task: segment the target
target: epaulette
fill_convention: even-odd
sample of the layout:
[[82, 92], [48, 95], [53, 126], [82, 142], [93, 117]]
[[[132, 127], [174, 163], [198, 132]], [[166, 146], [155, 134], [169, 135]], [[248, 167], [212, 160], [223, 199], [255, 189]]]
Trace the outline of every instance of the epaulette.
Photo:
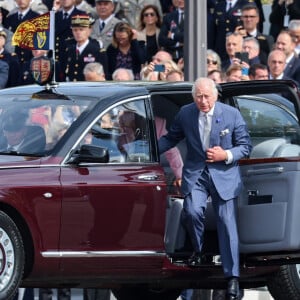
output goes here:
[[10, 54], [12, 55], [10, 56], [16, 56], [18, 55], [14, 52]]
[[257, 39], [260, 40], [266, 40], [266, 37], [264, 36], [258, 36]]
[[104, 48], [100, 48], [100, 52], [106, 52], [106, 49]]

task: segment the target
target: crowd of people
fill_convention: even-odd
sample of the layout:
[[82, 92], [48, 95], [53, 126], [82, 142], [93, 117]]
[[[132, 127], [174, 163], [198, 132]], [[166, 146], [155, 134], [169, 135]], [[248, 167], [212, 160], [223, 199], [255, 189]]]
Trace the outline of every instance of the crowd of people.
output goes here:
[[[55, 73], [57, 81], [149, 80], [184, 81], [184, 34], [185, 0], [136, 0], [132, 1], [118, 0], [2, 0], [0, 10], [0, 88], [4, 88], [33, 83], [33, 79], [30, 73], [30, 65], [32, 57], [47, 56], [49, 52], [42, 50], [28, 50], [12, 45], [12, 36], [20, 24], [55, 8]], [[269, 18], [270, 24], [270, 34], [262, 34], [265, 18], [261, 0], [207, 0], [207, 76], [217, 83], [246, 80], [277, 79], [292, 79], [298, 86], [300, 82], [300, 2], [295, 0], [273, 0]], [[88, 296], [96, 291], [85, 290], [85, 299], [96, 299], [95, 296]], [[39, 298], [44, 299], [45, 291]]]

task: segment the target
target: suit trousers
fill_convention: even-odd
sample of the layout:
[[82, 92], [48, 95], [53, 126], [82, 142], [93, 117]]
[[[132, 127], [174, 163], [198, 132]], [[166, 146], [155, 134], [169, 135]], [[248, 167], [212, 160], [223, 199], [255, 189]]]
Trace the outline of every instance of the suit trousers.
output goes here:
[[185, 197], [183, 206], [182, 221], [188, 232], [195, 252], [201, 252], [203, 243], [204, 230], [205, 210], [207, 206], [207, 200], [210, 195], [211, 197], [213, 207], [216, 215], [219, 247], [225, 277], [239, 276], [239, 244], [236, 218], [237, 202], [236, 198], [227, 200], [223, 200], [219, 195], [212, 180], [207, 167], [205, 167], [199, 178], [193, 188], [190, 194]]

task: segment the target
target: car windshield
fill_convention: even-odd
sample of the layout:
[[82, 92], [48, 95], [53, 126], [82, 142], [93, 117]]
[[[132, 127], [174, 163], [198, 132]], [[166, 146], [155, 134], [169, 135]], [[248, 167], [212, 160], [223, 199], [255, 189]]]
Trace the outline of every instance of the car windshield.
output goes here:
[[82, 98], [78, 99], [59, 97], [55, 98], [52, 94], [51, 97], [32, 97], [23, 95], [13, 96], [10, 95], [6, 97], [2, 96], [0, 103], [0, 154], [35, 156], [44, 156], [52, 150], [75, 121], [86, 111], [92, 109], [90, 108], [97, 102]]

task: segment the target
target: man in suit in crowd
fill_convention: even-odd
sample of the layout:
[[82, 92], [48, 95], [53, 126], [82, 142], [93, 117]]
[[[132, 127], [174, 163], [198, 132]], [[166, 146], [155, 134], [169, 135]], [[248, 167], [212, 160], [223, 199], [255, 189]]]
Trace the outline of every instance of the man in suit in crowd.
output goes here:
[[203, 242], [205, 211], [208, 197], [212, 197], [212, 202], [216, 215], [220, 252], [224, 274], [228, 282], [227, 294], [229, 299], [234, 300], [239, 298], [239, 245], [236, 219], [237, 199], [242, 187], [242, 182], [238, 162], [241, 158], [249, 156], [252, 147], [246, 124], [238, 110], [218, 101], [218, 91], [214, 81], [208, 78], [199, 78], [195, 81], [192, 91], [194, 102], [181, 108], [169, 130], [168, 134], [159, 139], [159, 151], [162, 153], [173, 147], [185, 137], [187, 146], [187, 153], [183, 169], [181, 190], [185, 198], [183, 206], [183, 221], [188, 232], [193, 246], [194, 252], [188, 261], [189, 267], [200, 267], [202, 258], [201, 254]]
[[295, 51], [296, 44], [295, 41], [291, 35], [288, 31], [281, 31], [277, 37], [275, 44], [275, 49], [281, 50], [285, 53], [286, 57], [286, 64], [284, 70], [284, 75], [287, 77], [291, 78], [296, 81], [299, 86], [300, 82], [300, 60], [296, 54]]
[[115, 4], [114, 4], [113, 0], [96, 0], [96, 9], [98, 17], [92, 27], [92, 32], [91, 37], [97, 40], [106, 49], [112, 41], [114, 26], [122, 20], [116, 18], [114, 15]]
[[162, 25], [159, 36], [159, 44], [163, 49], [171, 54], [174, 61], [177, 62], [181, 58], [183, 58], [183, 53], [184, 31], [184, 14], [185, 0], [178, 0], [178, 5], [176, 10], [172, 12], [167, 14], [164, 16]]
[[285, 77], [284, 71], [286, 64], [286, 55], [283, 50], [276, 49], [272, 51], [271, 51], [268, 57], [268, 58], [269, 78], [278, 80], [281, 79], [292, 79], [286, 76]]
[[[13, 32], [15, 32], [18, 26], [23, 22], [39, 16], [39, 14], [33, 11], [30, 7], [31, 0], [16, 0], [16, 3], [18, 8], [16, 12], [11, 14], [7, 16], [6, 20], [4, 22], [4, 26], [9, 30]], [[32, 58], [32, 54], [30, 50], [24, 49], [17, 46], [16, 45], [15, 50], [20, 64], [24, 63], [28, 61]]]

